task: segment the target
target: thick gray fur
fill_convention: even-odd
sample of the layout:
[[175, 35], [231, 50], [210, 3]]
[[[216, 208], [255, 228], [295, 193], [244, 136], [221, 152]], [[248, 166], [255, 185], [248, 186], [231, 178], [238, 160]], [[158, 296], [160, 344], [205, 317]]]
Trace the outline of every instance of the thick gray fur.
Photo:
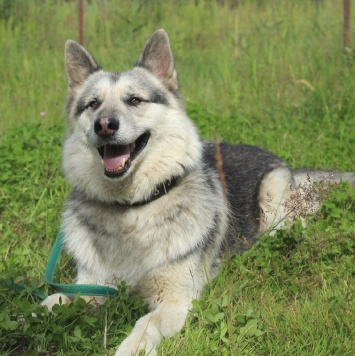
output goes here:
[[[66, 71], [68, 80], [67, 115], [67, 132], [63, 149], [63, 170], [73, 189], [65, 207], [62, 226], [67, 251], [73, 255], [77, 266], [77, 282], [115, 287], [124, 280], [132, 292], [138, 292], [147, 302], [151, 311], [138, 320], [132, 331], [117, 349], [116, 356], [138, 355], [141, 350], [155, 356], [162, 337], [171, 337], [183, 327], [193, 299], [200, 296], [206, 283], [216, 276], [225, 249], [241, 252], [250, 246], [259, 234], [272, 233], [288, 225], [296, 217], [293, 198], [295, 193], [299, 192], [297, 203], [307, 213], [317, 211], [319, 201], [307, 202], [304, 207], [299, 201], [304, 195], [303, 184], [323, 179], [326, 172], [303, 170], [291, 171], [280, 158], [261, 148], [245, 145], [220, 144], [224, 172], [227, 184], [227, 193], [225, 197], [216, 168], [215, 144], [201, 142], [194, 126], [187, 116], [178, 89], [178, 83], [168, 37], [164, 30], [157, 30], [147, 42], [134, 68], [128, 72], [114, 73], [104, 72], [91, 54], [74, 41], [67, 41], [65, 52]], [[42, 303], [51, 310], [54, 304], [72, 302], [68, 296], [53, 294]], [[335, 173], [335, 180], [348, 179], [354, 184], [354, 173]], [[172, 182], [174, 186], [161, 195], [161, 187]], [[103, 303], [104, 299], [91, 296], [87, 300]], [[159, 193], [159, 199], [151, 198]]]

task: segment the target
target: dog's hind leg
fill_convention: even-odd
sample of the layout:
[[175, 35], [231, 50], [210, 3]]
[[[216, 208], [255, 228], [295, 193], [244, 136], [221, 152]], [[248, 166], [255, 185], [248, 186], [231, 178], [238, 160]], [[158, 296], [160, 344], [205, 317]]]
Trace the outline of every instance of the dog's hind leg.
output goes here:
[[290, 187], [293, 185], [293, 181], [291, 171], [286, 166], [282, 166], [273, 170], [265, 175], [261, 182], [259, 190], [259, 204], [261, 212], [260, 221], [260, 233], [267, 233], [272, 236], [278, 230], [286, 226], [289, 221], [288, 211], [286, 202], [289, 200], [291, 193]]

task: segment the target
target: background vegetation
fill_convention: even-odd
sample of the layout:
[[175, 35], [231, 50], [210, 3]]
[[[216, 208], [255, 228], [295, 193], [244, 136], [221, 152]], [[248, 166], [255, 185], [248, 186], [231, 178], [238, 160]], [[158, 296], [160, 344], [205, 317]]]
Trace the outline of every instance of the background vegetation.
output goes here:
[[[355, 155], [354, 56], [342, 54], [342, 2], [333, 0], [146, 1], [124, 1], [93, 0], [85, 2], [85, 45], [108, 71], [130, 70], [146, 40], [155, 29], [165, 28], [169, 34], [187, 111], [198, 127], [203, 138], [210, 139], [214, 129], [221, 140], [254, 144], [267, 148], [279, 155], [292, 167], [311, 167], [355, 171]], [[29, 293], [34, 286], [47, 293], [43, 278], [48, 255], [60, 225], [60, 214], [69, 189], [60, 169], [61, 144], [65, 129], [64, 111], [66, 82], [63, 66], [63, 48], [66, 38], [77, 39], [77, 1], [50, 1], [0, 0], [0, 336], [0, 355], [110, 355], [146, 308], [137, 296], [128, 297], [122, 284], [119, 299], [113, 299], [94, 311], [79, 298], [71, 306], [59, 306], [51, 316], [38, 306], [39, 300]], [[194, 309], [184, 330], [173, 339], [164, 341], [158, 352], [165, 355], [355, 355], [355, 195], [346, 183], [334, 192], [317, 217], [304, 229], [297, 223], [290, 232], [282, 232], [272, 238], [261, 237], [260, 242], [242, 256], [233, 257], [226, 261], [219, 276], [208, 288], [202, 300], [194, 302]], [[73, 269], [69, 258], [64, 258], [56, 278], [69, 284], [72, 280]], [[7, 280], [25, 283], [30, 287], [21, 293], [5, 284]]]

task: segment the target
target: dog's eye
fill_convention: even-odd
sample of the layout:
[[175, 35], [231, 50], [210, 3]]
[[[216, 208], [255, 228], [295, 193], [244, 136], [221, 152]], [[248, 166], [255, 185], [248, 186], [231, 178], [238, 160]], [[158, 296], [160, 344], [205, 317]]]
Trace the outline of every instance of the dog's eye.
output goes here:
[[88, 106], [92, 108], [92, 109], [96, 109], [100, 106], [100, 102], [98, 100], [94, 100], [90, 102]]
[[131, 106], [136, 106], [140, 104], [142, 100], [136, 97], [133, 97], [129, 99], [129, 104], [133, 105]]

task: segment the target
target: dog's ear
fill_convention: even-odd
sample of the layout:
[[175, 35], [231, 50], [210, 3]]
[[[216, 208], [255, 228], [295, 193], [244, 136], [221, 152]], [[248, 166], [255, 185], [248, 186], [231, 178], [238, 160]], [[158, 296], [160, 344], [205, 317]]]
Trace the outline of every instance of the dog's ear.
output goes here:
[[156, 31], [146, 43], [140, 56], [136, 64], [136, 66], [145, 68], [155, 75], [159, 79], [161, 80], [168, 89], [174, 92], [178, 92], [178, 84], [176, 72], [174, 68], [174, 64], [173, 57], [167, 33], [162, 29]]
[[65, 45], [65, 64], [69, 87], [74, 88], [79, 85], [83, 83], [89, 75], [101, 69], [101, 68], [95, 60], [92, 55], [76, 42], [71, 40], [68, 40]]

